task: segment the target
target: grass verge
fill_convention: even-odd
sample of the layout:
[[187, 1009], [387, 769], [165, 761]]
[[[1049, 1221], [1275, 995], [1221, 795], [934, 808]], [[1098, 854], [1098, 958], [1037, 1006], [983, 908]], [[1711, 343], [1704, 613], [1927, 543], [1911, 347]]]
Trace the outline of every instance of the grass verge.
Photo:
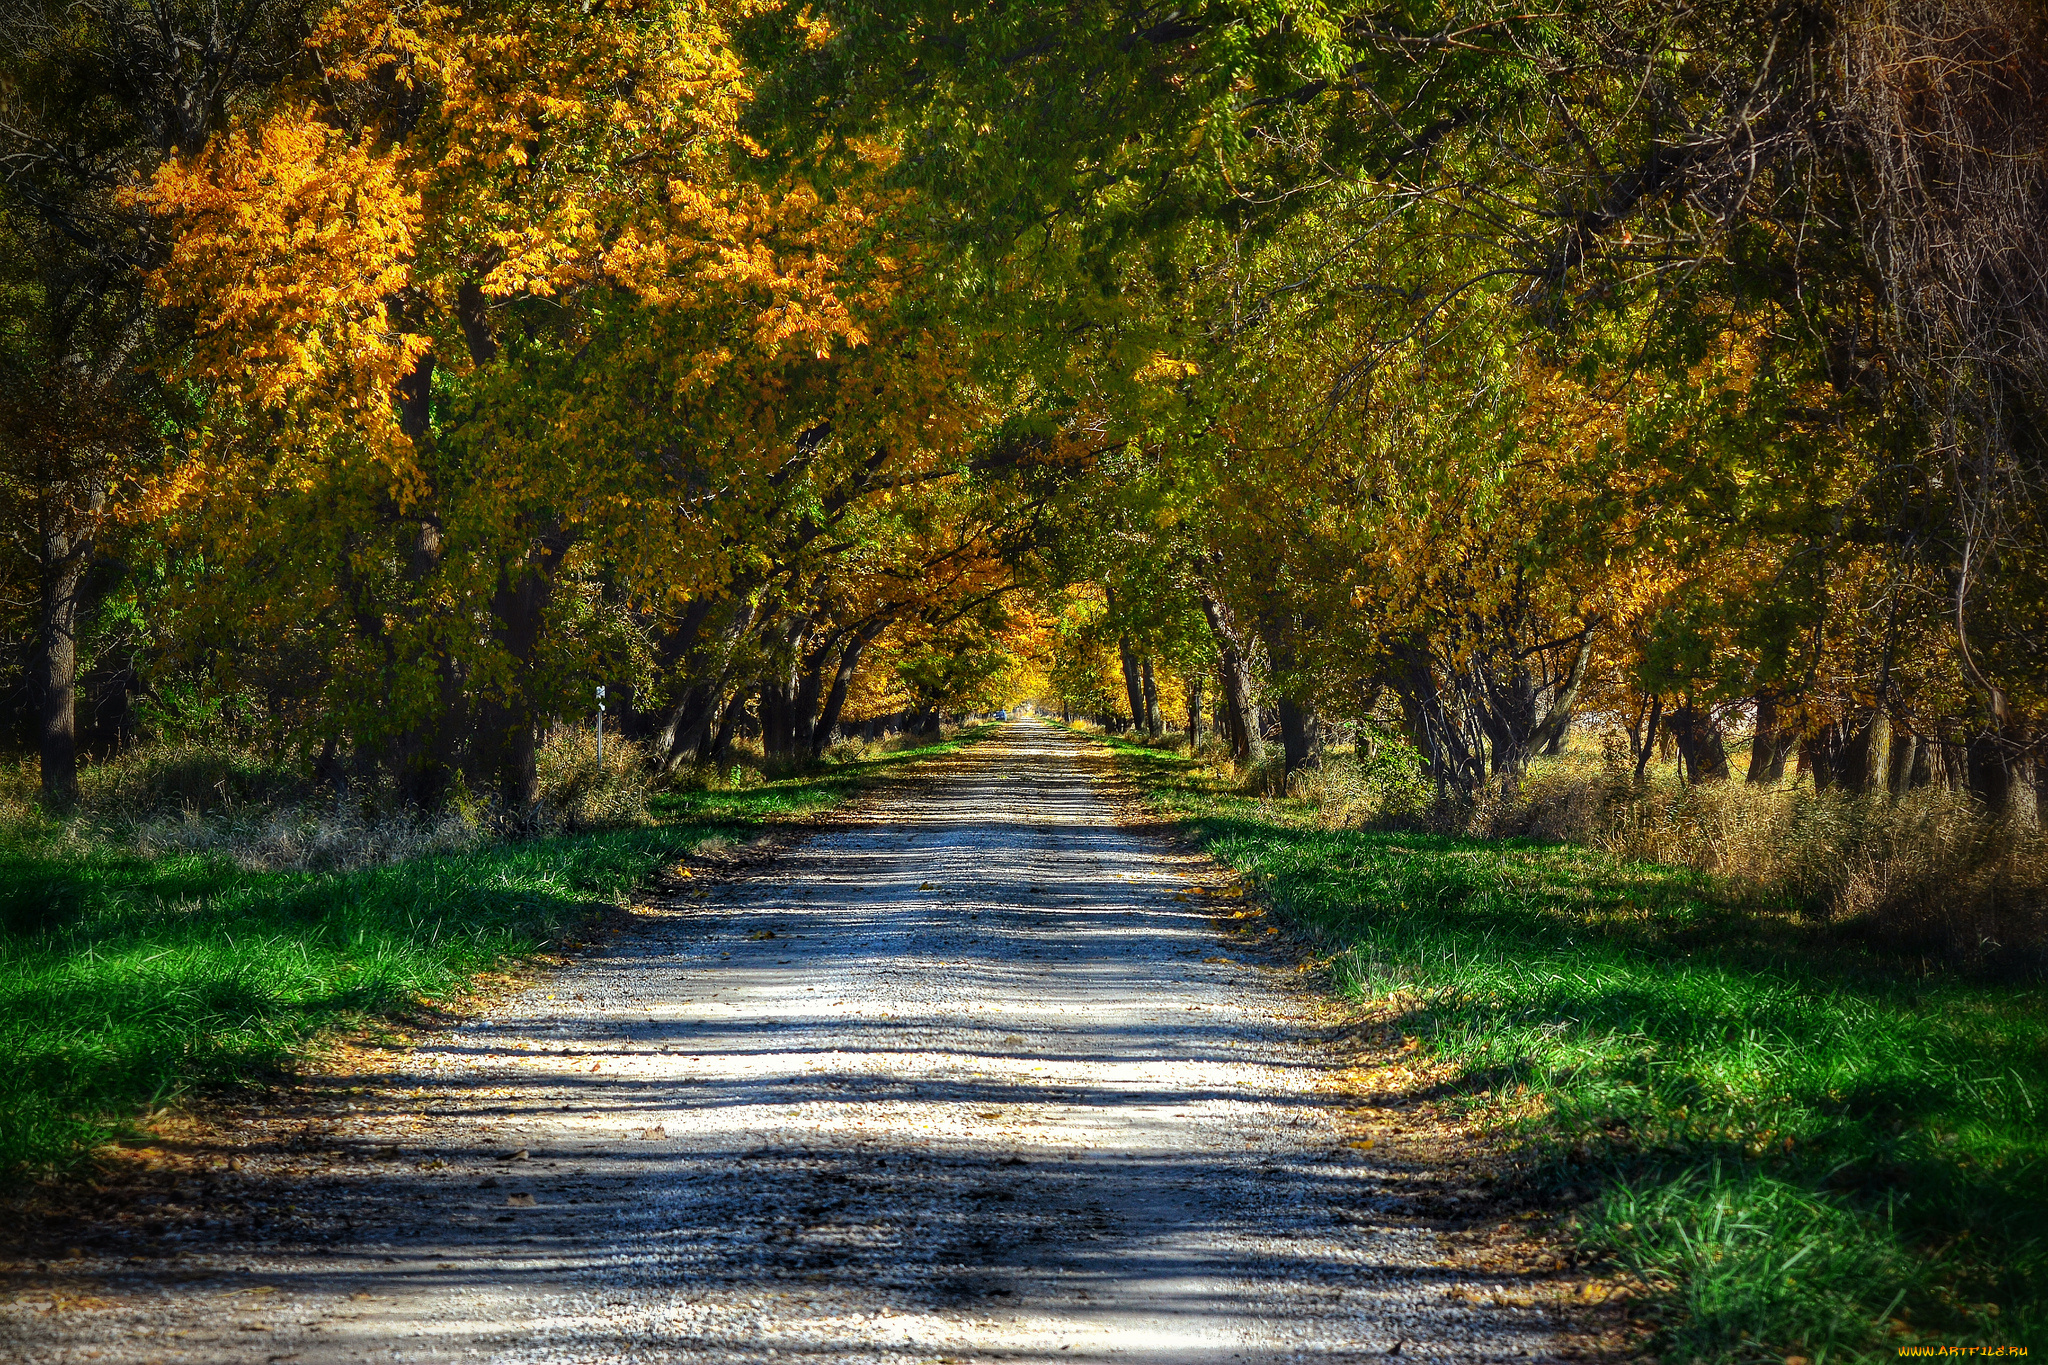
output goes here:
[[75, 1170], [103, 1143], [134, 1130], [146, 1114], [199, 1088], [250, 1082], [271, 1073], [323, 1033], [445, 997], [474, 975], [574, 941], [592, 919], [658, 869], [710, 840], [746, 840], [768, 825], [825, 810], [908, 762], [958, 748], [970, 732], [946, 742], [748, 787], [662, 794], [652, 800], [656, 825], [495, 844], [342, 872], [251, 871], [220, 855], [145, 856], [85, 840], [58, 824], [0, 829], [0, 1069], [0, 1179], [11, 1182]]
[[1339, 990], [1392, 1016], [1436, 1055], [1456, 1101], [1510, 1137], [1519, 1159], [1511, 1177], [1570, 1210], [1563, 1225], [1580, 1246], [1640, 1280], [1652, 1310], [1651, 1350], [1677, 1365], [1893, 1359], [1922, 1347], [2048, 1346], [2048, 1001], [2036, 990], [1923, 972], [1917, 964], [1844, 949], [1789, 918], [1755, 914], [1699, 871], [1626, 861], [1568, 844], [1324, 828], [1303, 803], [1245, 796], [1188, 759], [1106, 738], [1156, 806], [1257, 887], [1271, 906], [1328, 950]]

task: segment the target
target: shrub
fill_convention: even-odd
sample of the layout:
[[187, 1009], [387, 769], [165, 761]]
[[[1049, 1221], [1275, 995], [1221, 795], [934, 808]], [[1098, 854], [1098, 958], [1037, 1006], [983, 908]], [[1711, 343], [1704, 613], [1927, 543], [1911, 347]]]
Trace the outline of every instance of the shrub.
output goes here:
[[649, 824], [652, 819], [648, 806], [651, 767], [644, 746], [615, 738], [606, 741], [600, 763], [594, 731], [577, 727], [556, 727], [540, 750], [538, 766], [540, 797], [526, 824], [535, 832], [569, 832]]

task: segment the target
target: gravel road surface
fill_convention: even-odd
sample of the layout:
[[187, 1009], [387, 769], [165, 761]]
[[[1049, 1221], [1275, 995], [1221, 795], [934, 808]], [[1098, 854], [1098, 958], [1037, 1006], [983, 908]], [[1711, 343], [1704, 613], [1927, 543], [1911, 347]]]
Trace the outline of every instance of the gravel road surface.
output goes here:
[[93, 1251], [76, 1267], [95, 1290], [20, 1296], [0, 1316], [0, 1354], [30, 1362], [748, 1362], [1108, 1361], [1172, 1365], [1407, 1357], [1528, 1361], [1555, 1354], [1554, 1323], [1507, 1284], [1460, 1265], [1406, 1197], [1413, 1174], [1343, 1140], [1305, 1000], [1224, 941], [1209, 908], [1214, 869], [1120, 828], [1076, 759], [1082, 740], [1021, 720], [753, 873], [679, 897], [597, 952], [406, 1055], [400, 1071], [325, 1119], [304, 1194], [238, 1231], [133, 1259]]

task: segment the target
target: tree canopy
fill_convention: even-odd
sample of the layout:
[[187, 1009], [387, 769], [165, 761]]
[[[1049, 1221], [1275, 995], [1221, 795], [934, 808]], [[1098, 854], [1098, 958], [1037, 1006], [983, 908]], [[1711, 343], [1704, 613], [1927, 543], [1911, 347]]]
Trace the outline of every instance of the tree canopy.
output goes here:
[[1859, 791], [1951, 780], [2012, 819], [2035, 820], [2047, 728], [2048, 20], [2019, 0], [1709, 0], [1706, 4], [1225, 2], [935, 5], [757, 0], [95, 0], [18, 6], [0, 24], [0, 348], [8, 689], [15, 742], [40, 751], [46, 801], [72, 799], [77, 754], [125, 743], [138, 697], [206, 693], [332, 773], [380, 774], [422, 805], [466, 781], [516, 810], [533, 799], [537, 737], [608, 691], [656, 767], [715, 762], [743, 732], [773, 757], [816, 757], [846, 725], [1040, 700], [1154, 730], [1216, 726], [1238, 758], [1310, 767], [1335, 736], [1397, 731], [1447, 799], [1511, 782], [1588, 714], [1627, 732], [1638, 768], [1667, 734], [1694, 782], [1731, 778], [1728, 736], [1750, 732], [1749, 779], [1802, 770]]

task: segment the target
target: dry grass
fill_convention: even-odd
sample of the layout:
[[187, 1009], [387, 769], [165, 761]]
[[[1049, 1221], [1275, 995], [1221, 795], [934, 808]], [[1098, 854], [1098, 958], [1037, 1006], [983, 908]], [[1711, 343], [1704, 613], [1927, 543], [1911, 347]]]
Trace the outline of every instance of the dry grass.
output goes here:
[[[168, 743], [146, 746], [82, 770], [80, 807], [69, 817], [53, 822], [38, 812], [32, 764], [0, 773], [0, 827], [34, 833], [49, 852], [117, 849], [146, 858], [193, 854], [223, 858], [245, 871], [349, 872], [427, 856], [465, 852], [515, 831], [504, 813], [459, 785], [444, 808], [426, 813], [406, 809], [384, 791], [359, 786], [340, 794], [316, 786], [291, 765], [234, 747]], [[521, 834], [556, 834], [652, 824], [645, 754], [635, 745], [609, 739], [600, 766], [593, 736], [587, 730], [563, 729], [548, 736], [539, 756], [540, 801], [517, 825]]]
[[539, 755], [540, 798], [527, 823], [534, 832], [554, 833], [625, 827], [653, 823], [648, 804], [652, 792], [649, 761], [644, 746], [615, 739], [607, 740], [600, 763], [594, 734], [586, 729], [564, 727], [551, 732]]
[[1473, 811], [1473, 833], [1575, 841], [1630, 859], [1695, 868], [1723, 879], [1748, 899], [1780, 905], [1813, 918], [1865, 930], [1894, 947], [2035, 968], [2048, 964], [2048, 837], [1989, 819], [1968, 794], [1926, 787], [1898, 796], [1819, 791], [1802, 782], [1763, 787], [1734, 782], [1692, 786], [1666, 774], [1637, 785], [1614, 765], [1560, 764], [1537, 772], [1513, 795], [1496, 795]]
[[[1419, 776], [1411, 757], [1397, 746], [1361, 755], [1344, 749], [1327, 755], [1320, 769], [1295, 773], [1285, 790], [1322, 828], [1424, 828], [1438, 833], [1576, 843], [1631, 860], [1692, 868], [1721, 879], [1738, 900], [1868, 935], [1894, 948], [2030, 971], [2048, 969], [2048, 836], [1994, 822], [1966, 794], [1927, 787], [1894, 797], [1816, 791], [1807, 782], [1758, 787], [1736, 782], [1691, 786], [1667, 768], [1637, 783], [1625, 762], [1587, 747], [1538, 763], [1519, 784], [1494, 787], [1467, 804], [1442, 801]], [[1282, 782], [1275, 761], [1234, 775], [1241, 791], [1277, 796]], [[1223, 754], [1203, 754], [1209, 765], [1228, 768]]]

